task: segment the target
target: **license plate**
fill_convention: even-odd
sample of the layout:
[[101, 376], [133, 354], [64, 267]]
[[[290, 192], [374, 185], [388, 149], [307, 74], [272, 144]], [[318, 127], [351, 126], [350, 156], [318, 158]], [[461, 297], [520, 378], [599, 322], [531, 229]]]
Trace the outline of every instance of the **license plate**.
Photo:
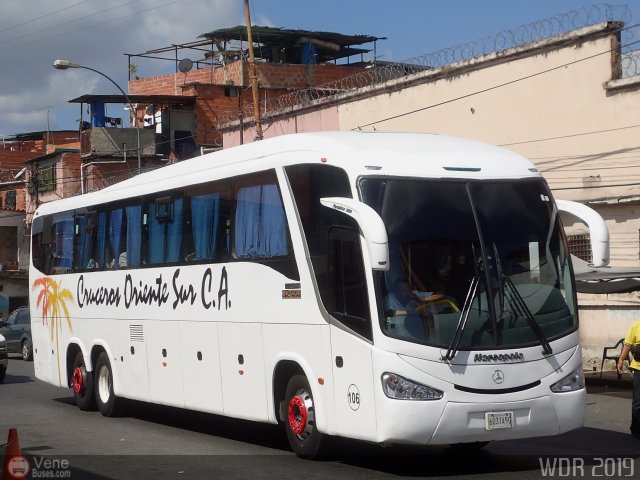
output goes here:
[[513, 412], [485, 412], [485, 425], [487, 430], [508, 429], [513, 428]]

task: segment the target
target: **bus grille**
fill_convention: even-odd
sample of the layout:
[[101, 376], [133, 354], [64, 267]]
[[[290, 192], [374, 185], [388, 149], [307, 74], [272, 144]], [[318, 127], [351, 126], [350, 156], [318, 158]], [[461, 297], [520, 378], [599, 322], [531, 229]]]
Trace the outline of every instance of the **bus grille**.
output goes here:
[[137, 342], [144, 342], [144, 336], [143, 325], [131, 325], [129, 326], [130, 334], [130, 341]]

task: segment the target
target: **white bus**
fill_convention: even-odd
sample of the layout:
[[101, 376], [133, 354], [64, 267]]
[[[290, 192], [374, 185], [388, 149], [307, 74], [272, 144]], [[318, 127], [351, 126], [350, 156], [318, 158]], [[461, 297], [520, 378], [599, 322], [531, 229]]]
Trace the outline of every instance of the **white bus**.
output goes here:
[[[437, 135], [402, 133], [325, 132], [284, 136], [216, 152], [146, 173], [99, 191], [42, 205], [35, 214], [32, 227], [31, 308], [36, 378], [72, 389], [79, 409], [97, 408], [106, 416], [116, 415], [126, 398], [258, 421], [284, 424], [292, 449], [300, 456], [315, 457], [328, 434], [387, 444], [483, 444], [487, 441], [558, 434], [582, 426], [586, 399], [581, 363], [576, 298], [570, 259], [556, 204], [544, 179], [528, 160], [509, 151], [480, 143]], [[595, 264], [606, 254], [607, 238], [594, 245]]]

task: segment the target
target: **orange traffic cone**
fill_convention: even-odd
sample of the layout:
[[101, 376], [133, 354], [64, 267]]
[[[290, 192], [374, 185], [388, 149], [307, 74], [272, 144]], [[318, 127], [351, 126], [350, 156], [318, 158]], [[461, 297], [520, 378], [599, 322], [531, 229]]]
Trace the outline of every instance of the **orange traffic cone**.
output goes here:
[[10, 428], [6, 448], [3, 469], [2, 480], [12, 480], [18, 478], [25, 478], [28, 474], [29, 470], [29, 466], [28, 462], [21, 454], [18, 437], [17, 430], [16, 428]]

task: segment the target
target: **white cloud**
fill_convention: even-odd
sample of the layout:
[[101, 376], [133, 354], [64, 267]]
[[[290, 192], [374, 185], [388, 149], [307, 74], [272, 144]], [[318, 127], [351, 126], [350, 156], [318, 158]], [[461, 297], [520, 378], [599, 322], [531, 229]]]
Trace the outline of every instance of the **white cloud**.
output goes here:
[[[126, 91], [128, 78], [127, 53], [135, 54], [177, 43], [193, 42], [202, 33], [243, 22], [243, 3], [226, 0], [65, 0], [54, 2], [43, 0], [31, 0], [24, 2], [3, 2], [0, 18], [0, 62], [3, 66], [0, 78], [0, 136], [45, 129], [47, 121], [47, 110], [52, 111], [49, 118], [52, 128], [76, 129], [79, 106], [68, 106], [67, 101], [87, 93], [118, 93], [114, 86], [95, 73], [81, 70], [56, 71], [51, 67], [54, 59], [63, 58], [98, 70], [108, 75]], [[173, 63], [164, 64], [156, 62], [151, 68], [171, 67]]]

